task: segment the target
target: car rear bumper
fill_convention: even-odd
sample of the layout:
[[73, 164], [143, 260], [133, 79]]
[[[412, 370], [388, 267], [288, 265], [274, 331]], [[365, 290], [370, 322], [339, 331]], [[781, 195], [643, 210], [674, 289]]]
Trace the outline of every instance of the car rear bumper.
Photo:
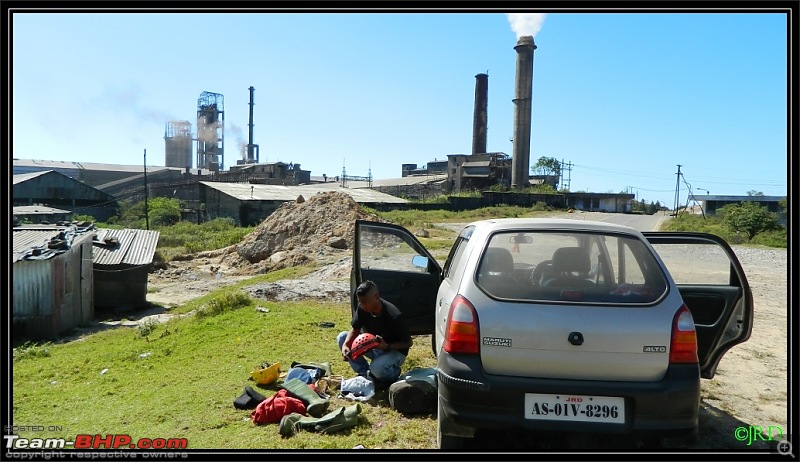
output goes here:
[[[662, 381], [654, 382], [632, 382], [586, 381], [511, 377], [484, 374], [478, 357], [460, 355], [456, 357], [443, 353], [439, 356], [438, 386], [442, 408], [449, 422], [476, 429], [490, 429], [507, 428], [580, 432], [627, 433], [647, 433], [658, 432], [664, 435], [692, 431], [697, 428], [700, 396], [700, 374], [698, 365], [674, 365], [669, 367]], [[585, 395], [623, 397], [625, 401], [625, 420], [623, 424], [525, 419], [525, 393]]]

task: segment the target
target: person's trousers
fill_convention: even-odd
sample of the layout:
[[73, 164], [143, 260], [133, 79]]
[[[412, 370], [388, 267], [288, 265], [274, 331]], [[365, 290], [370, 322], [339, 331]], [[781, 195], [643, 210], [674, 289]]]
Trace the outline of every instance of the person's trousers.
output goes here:
[[[357, 359], [348, 361], [352, 369], [359, 375], [369, 378], [369, 372], [375, 379], [386, 382], [393, 382], [401, 375], [401, 367], [407, 357], [400, 352], [392, 350], [386, 351], [373, 348]], [[349, 332], [343, 331], [337, 337], [337, 341], [340, 351]], [[369, 358], [369, 363], [366, 358]]]

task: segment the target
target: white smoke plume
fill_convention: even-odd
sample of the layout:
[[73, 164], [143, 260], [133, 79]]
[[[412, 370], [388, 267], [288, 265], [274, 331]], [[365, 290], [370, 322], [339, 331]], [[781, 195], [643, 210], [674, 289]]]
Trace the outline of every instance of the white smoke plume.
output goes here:
[[247, 142], [244, 138], [243, 134], [243, 130], [238, 126], [232, 123], [229, 123], [226, 128], [228, 132], [234, 136], [236, 140], [237, 148], [241, 154], [243, 160], [246, 160], [247, 153], [246, 150]]
[[540, 31], [546, 15], [546, 13], [508, 13], [507, 15], [511, 28], [516, 34], [516, 38], [519, 39], [520, 37], [528, 35], [534, 37]]

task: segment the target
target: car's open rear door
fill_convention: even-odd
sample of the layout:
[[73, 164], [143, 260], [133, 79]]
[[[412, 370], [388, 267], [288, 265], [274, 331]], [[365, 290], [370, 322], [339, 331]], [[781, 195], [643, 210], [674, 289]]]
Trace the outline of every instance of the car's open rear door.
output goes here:
[[714, 235], [703, 233], [644, 231], [644, 235], [659, 254], [676, 283], [683, 299], [694, 318], [698, 341], [698, 353], [702, 378], [713, 377], [720, 360], [728, 349], [749, 339], [752, 330], [754, 307], [752, 293], [741, 265], [733, 250], [724, 240]]
[[354, 293], [357, 285], [366, 280], [371, 280], [378, 285], [381, 297], [396, 305], [403, 314], [412, 335], [424, 335], [433, 333], [435, 314], [435, 301], [441, 277], [441, 268], [435, 259], [411, 232], [400, 226], [386, 223], [356, 220], [355, 229], [351, 282], [351, 307], [354, 311], [358, 303]]

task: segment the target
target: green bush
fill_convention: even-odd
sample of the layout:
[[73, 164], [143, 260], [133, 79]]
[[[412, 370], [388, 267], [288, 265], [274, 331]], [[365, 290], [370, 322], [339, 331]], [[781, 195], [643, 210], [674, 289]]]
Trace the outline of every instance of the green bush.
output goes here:
[[785, 229], [781, 229], [779, 230], [775, 230], [765, 231], [758, 234], [751, 240], [751, 243], [765, 246], [781, 248], [787, 248], [787, 233]]
[[787, 234], [785, 228], [776, 229], [758, 232], [751, 240], [747, 232], [732, 229], [724, 219], [724, 214], [711, 216], [694, 215], [686, 213], [683, 213], [678, 216], [665, 222], [661, 230], [668, 231], [701, 232], [717, 235], [722, 238], [728, 243], [732, 245], [739, 245], [748, 243], [764, 245], [774, 247], [786, 248]]
[[746, 233], [750, 241], [759, 233], [781, 229], [780, 221], [778, 215], [769, 211], [756, 202], [743, 202], [738, 204], [730, 204], [718, 209], [717, 214], [721, 219], [732, 231], [740, 233]]
[[146, 337], [155, 330], [159, 323], [157, 320], [151, 318], [145, 321], [138, 324], [138, 332], [140, 337]]
[[238, 227], [233, 220], [228, 218], [220, 218], [199, 224], [186, 221], [182, 221], [160, 230], [158, 249], [167, 262], [177, 255], [188, 253], [193, 253], [223, 248], [240, 242], [244, 236], [253, 231], [254, 227]]
[[50, 342], [46, 342], [42, 344], [38, 344], [30, 341], [28, 341], [13, 349], [13, 361], [18, 361], [24, 359], [32, 358], [49, 357], [50, 355], [49, 346], [51, 346]]
[[233, 292], [228, 292], [213, 298], [196, 311], [196, 317], [201, 318], [218, 315], [222, 313], [244, 307], [251, 304], [251, 300], [248, 295], [240, 291]]

